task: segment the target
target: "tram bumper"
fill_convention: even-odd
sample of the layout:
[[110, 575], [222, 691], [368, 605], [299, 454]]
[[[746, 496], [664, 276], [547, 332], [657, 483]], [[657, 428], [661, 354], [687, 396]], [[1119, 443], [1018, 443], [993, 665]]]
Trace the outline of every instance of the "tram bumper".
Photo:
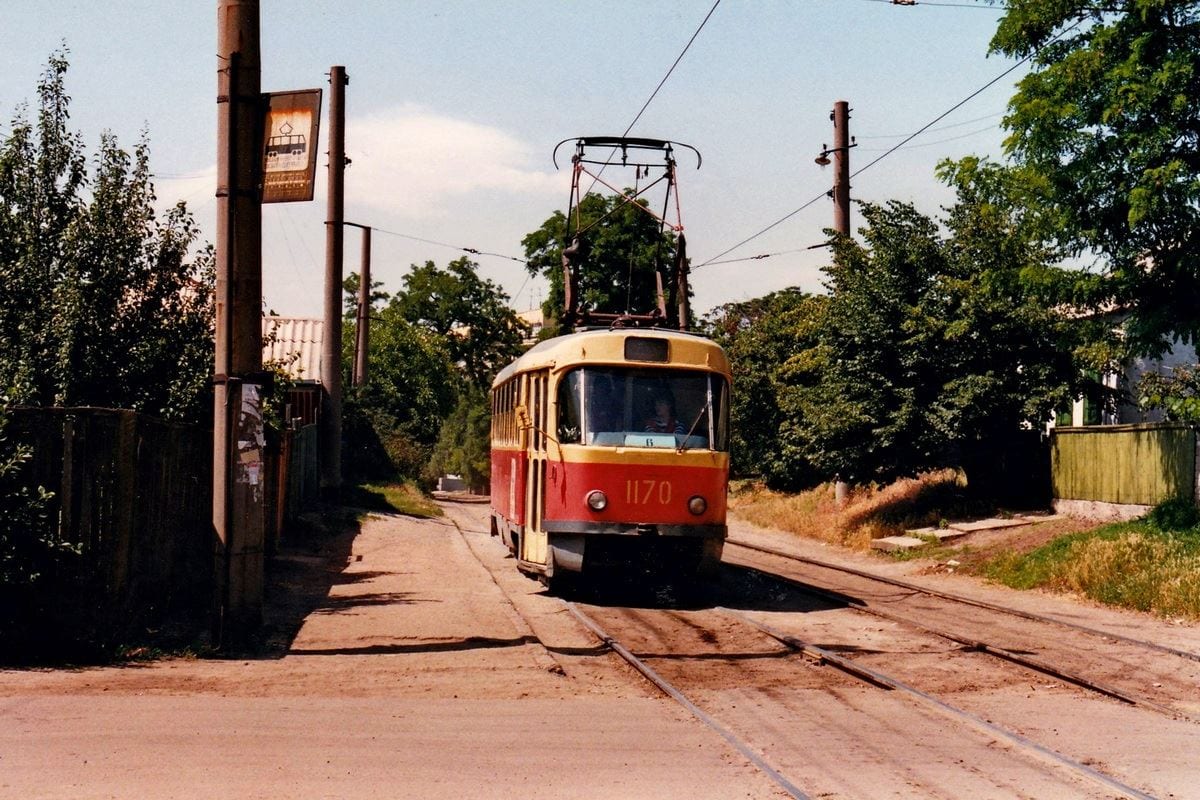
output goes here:
[[544, 524], [555, 569], [579, 572], [596, 570], [640, 568], [648, 566], [656, 570], [677, 569], [690, 572], [712, 573], [720, 562], [728, 526], [715, 524], [695, 525], [571, 522], [545, 522]]

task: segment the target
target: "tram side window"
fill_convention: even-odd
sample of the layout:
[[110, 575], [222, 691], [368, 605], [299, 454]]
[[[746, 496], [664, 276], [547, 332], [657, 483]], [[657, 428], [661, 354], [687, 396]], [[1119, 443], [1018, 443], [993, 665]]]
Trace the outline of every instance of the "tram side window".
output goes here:
[[496, 389], [493, 395], [493, 441], [498, 444], [509, 445], [515, 444], [518, 440], [515, 416], [515, 384], [511, 382]]
[[562, 444], [576, 444], [581, 441], [582, 433], [580, 414], [581, 380], [582, 371], [576, 370], [567, 374], [558, 384], [557, 399], [557, 433], [558, 441]]

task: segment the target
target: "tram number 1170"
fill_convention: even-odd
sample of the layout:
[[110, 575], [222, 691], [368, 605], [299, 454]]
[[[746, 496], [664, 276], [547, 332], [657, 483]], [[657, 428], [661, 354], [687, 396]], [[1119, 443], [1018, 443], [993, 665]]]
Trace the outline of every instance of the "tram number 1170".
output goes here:
[[648, 505], [654, 503], [667, 506], [671, 501], [672, 493], [672, 484], [668, 481], [663, 481], [648, 479], [628, 479], [626, 483], [626, 489], [625, 498], [627, 503], [633, 505]]

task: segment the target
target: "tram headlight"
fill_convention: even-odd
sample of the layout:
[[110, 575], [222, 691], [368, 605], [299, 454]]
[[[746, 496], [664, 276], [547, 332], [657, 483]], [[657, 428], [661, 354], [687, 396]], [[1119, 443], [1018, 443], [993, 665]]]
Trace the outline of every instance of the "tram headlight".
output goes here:
[[687, 505], [690, 513], [698, 516], [704, 514], [707, 509], [707, 502], [704, 497], [697, 495], [690, 498]]
[[599, 512], [604, 510], [608, 504], [608, 499], [604, 492], [600, 490], [593, 490], [586, 495], [586, 504], [594, 511]]

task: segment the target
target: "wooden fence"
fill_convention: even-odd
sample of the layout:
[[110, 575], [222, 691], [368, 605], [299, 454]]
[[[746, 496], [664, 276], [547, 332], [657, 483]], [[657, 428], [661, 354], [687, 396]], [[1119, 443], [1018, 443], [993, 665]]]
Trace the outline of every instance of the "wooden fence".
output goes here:
[[[197, 427], [171, 424], [133, 411], [90, 408], [17, 408], [8, 411], [11, 438], [31, 447], [34, 454], [24, 473], [26, 480], [53, 493], [48, 512], [53, 536], [79, 553], [50, 583], [53, 608], [41, 608], [52, 617], [46, 625], [76, 623], [79, 628], [110, 632], [128, 624], [182, 610], [206, 609], [211, 599], [215, 543], [212, 522], [212, 432]], [[317, 497], [318, 490], [316, 425], [284, 433], [280, 446], [268, 454], [268, 474], [276, 477], [266, 510], [267, 547], [273, 548], [281, 530]]]
[[1173, 497], [1195, 498], [1196, 463], [1196, 431], [1185, 424], [1165, 423], [1109, 426], [1058, 427], [1053, 430], [1051, 445], [1051, 465], [1053, 494], [1056, 499], [1091, 501], [1127, 505], [1151, 506]]
[[75, 547], [79, 553], [54, 581], [55, 591], [76, 593], [74, 598], [56, 598], [54, 605], [60, 614], [83, 617], [78, 621], [100, 630], [112, 629], [119, 621], [141, 619], [186, 606], [208, 603], [212, 578], [211, 433], [193, 427], [171, 424], [126, 410], [82, 408], [11, 409], [9, 413], [12, 437], [32, 447], [28, 478], [54, 493], [48, 511], [58, 541]]

